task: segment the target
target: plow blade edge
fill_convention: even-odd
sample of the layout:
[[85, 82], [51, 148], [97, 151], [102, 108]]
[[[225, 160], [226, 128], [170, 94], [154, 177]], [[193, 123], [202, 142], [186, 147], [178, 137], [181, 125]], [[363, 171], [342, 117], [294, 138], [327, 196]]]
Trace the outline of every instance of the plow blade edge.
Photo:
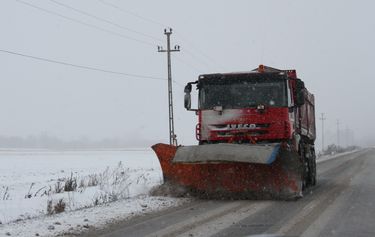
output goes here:
[[250, 145], [228, 144], [206, 144], [208, 145], [190, 146], [182, 146], [178, 148], [174, 157], [173, 160], [174, 163], [204, 163], [227, 162], [241, 162], [250, 163], [271, 164], [275, 160], [277, 155], [279, 152], [280, 144], [258, 145]]
[[165, 184], [181, 186], [189, 193], [200, 196], [211, 198], [260, 199], [293, 199], [302, 196], [302, 164], [298, 156], [295, 152], [289, 151], [281, 148], [279, 144], [261, 145], [217, 144], [193, 146], [175, 146], [164, 144], [157, 144], [151, 147], [157, 155], [162, 169]]

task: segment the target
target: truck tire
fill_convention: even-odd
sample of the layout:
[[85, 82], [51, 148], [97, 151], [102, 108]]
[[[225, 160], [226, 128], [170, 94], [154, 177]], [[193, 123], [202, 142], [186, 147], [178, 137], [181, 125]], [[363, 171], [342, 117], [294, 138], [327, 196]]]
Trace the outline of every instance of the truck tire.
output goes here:
[[311, 154], [312, 156], [310, 160], [310, 165], [311, 169], [310, 167], [311, 172], [310, 179], [310, 184], [313, 186], [317, 185], [316, 184], [316, 179], [317, 181], [316, 174], [316, 157], [314, 149], [312, 148], [311, 150]]
[[301, 158], [303, 166], [302, 171], [302, 190], [305, 190], [309, 185], [309, 164], [304, 147], [301, 142], [298, 147], [299, 147], [299, 152], [298, 152]]
[[[309, 149], [306, 150], [303, 145], [299, 145], [299, 152], [303, 161], [303, 172], [302, 176], [303, 184], [303, 190], [308, 187], [316, 185], [316, 158], [315, 153], [313, 148]], [[307, 157], [307, 152], [310, 153]]]

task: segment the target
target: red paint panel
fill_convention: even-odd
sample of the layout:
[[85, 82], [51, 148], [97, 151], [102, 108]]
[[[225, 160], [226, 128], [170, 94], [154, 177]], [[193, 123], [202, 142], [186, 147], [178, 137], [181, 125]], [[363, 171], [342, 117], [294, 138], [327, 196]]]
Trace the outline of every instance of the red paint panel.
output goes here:
[[[248, 124], [268, 124], [271, 126], [267, 128], [245, 129], [241, 129], [235, 128], [228, 131], [234, 133], [247, 133], [252, 139], [250, 140], [262, 140], [291, 139], [291, 126], [286, 126], [286, 123], [290, 124], [288, 108], [282, 107], [266, 107], [266, 109], [261, 112], [254, 108], [225, 110], [220, 114], [214, 111], [204, 110], [198, 112], [200, 129], [197, 133], [201, 134], [205, 134], [202, 130], [203, 127], [208, 127], [212, 125]], [[230, 141], [234, 138], [220, 136], [220, 131], [213, 129], [209, 129], [209, 136], [199, 136], [200, 140], [217, 141]], [[207, 119], [207, 112], [211, 113], [210, 117], [213, 117], [212, 114], [216, 116], [213, 118]], [[265, 134], [253, 135], [250, 135], [259, 131], [263, 132]], [[233, 116], [228, 116], [228, 114], [233, 114]], [[230, 118], [225, 119], [225, 115]], [[240, 137], [237, 139], [245, 139]]]

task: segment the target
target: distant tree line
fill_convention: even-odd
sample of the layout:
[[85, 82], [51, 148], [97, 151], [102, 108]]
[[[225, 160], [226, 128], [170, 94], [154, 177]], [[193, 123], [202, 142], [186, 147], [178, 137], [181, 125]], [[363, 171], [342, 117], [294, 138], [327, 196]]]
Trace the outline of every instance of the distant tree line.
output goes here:
[[139, 147], [147, 147], [154, 143], [153, 141], [150, 141], [138, 139], [134, 139], [108, 138], [97, 140], [92, 140], [85, 137], [69, 140], [64, 140], [50, 135], [42, 134], [43, 135], [35, 136], [20, 137], [18, 136], [0, 136], [0, 148], [39, 148], [74, 149], [105, 148], [116, 148]]
[[332, 145], [328, 145], [327, 149], [325, 149], [322, 153], [322, 155], [329, 155], [333, 154], [346, 152], [361, 148], [358, 146], [353, 146], [355, 145], [344, 147], [338, 146], [335, 144], [330, 144]]

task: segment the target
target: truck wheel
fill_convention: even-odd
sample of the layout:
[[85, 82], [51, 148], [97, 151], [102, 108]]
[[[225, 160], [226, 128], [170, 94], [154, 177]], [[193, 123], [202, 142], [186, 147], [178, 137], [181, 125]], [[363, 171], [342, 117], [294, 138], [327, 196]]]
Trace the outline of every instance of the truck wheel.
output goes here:
[[309, 160], [308, 164], [309, 168], [308, 173], [308, 185], [310, 186], [314, 186], [316, 182], [316, 175], [315, 160]]
[[305, 175], [305, 179], [306, 187], [312, 186], [311, 185], [311, 168], [309, 160], [306, 157], [305, 159], [305, 163], [304, 167], [305, 171], [304, 169]]
[[312, 158], [312, 167], [311, 172], [312, 170], [311, 179], [311, 185], [314, 186], [316, 185], [316, 162], [315, 155], [313, 160]]
[[314, 149], [311, 149], [311, 154], [312, 156], [310, 160], [310, 169], [311, 173], [310, 176], [310, 180], [309, 180], [311, 185], [313, 186], [316, 185], [316, 158]]
[[301, 158], [303, 167], [302, 168], [302, 172], [301, 176], [302, 182], [302, 190], [305, 190], [309, 185], [309, 167], [308, 160], [306, 158], [304, 149], [302, 144], [299, 144], [299, 154]]

